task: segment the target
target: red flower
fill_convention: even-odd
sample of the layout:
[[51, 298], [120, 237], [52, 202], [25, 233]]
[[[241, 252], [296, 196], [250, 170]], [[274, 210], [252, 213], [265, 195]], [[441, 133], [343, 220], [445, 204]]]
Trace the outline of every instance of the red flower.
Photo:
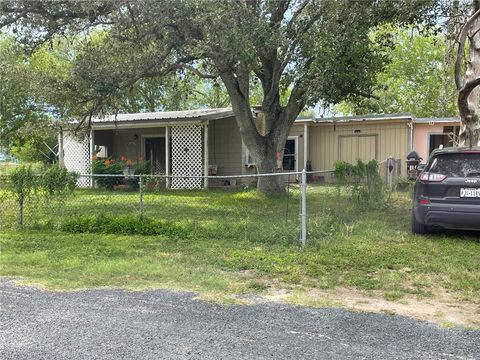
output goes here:
[[120, 161], [124, 162], [128, 160], [127, 159], [126, 157], [122, 155], [120, 158]]

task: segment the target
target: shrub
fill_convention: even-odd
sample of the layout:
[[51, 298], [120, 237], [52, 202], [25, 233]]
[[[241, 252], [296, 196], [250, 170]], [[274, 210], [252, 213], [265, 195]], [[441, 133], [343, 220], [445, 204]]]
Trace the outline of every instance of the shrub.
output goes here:
[[32, 170], [31, 166], [19, 166], [10, 173], [8, 177], [8, 190], [14, 195], [15, 199], [19, 206], [18, 223], [23, 226], [23, 215], [25, 203], [28, 198], [33, 194], [37, 187], [38, 183], [37, 179]]
[[[92, 159], [92, 170], [93, 174], [101, 174], [118, 175], [122, 174], [125, 167], [125, 162], [117, 162], [113, 159], [109, 158], [107, 159]], [[101, 188], [112, 190], [115, 185], [119, 184], [123, 181], [123, 177], [120, 176], [116, 177], [99, 177], [95, 178], [96, 184]]]
[[83, 216], [68, 220], [60, 225], [60, 230], [73, 233], [100, 233], [123, 234], [152, 235], [163, 235], [171, 237], [181, 237], [186, 238], [190, 236], [190, 230], [185, 226], [178, 225], [172, 222], [157, 220], [145, 217], [128, 215], [115, 217], [106, 215], [94, 216]]
[[362, 160], [358, 160], [357, 164], [353, 165], [342, 161], [337, 161], [335, 164], [335, 176], [339, 186], [347, 186], [356, 205], [369, 208], [377, 207], [380, 204], [384, 203], [385, 199], [385, 185], [378, 171], [378, 164], [376, 160], [372, 160], [365, 164]]
[[407, 177], [403, 176], [398, 176], [393, 179], [393, 189], [396, 191], [407, 192], [411, 192], [413, 188], [414, 182], [408, 179]]
[[[150, 174], [151, 170], [151, 167], [149, 162], [139, 162], [133, 165], [133, 174], [136, 175], [146, 175]], [[139, 178], [137, 177], [126, 177], [125, 179], [125, 183], [129, 185], [131, 189], [138, 189], [139, 187]]]
[[70, 172], [64, 167], [57, 164], [54, 164], [47, 169], [43, 174], [41, 178], [40, 187], [44, 190], [46, 195], [50, 197], [55, 196], [61, 196], [65, 195], [70, 194], [74, 191], [78, 178], [78, 174], [74, 172]]

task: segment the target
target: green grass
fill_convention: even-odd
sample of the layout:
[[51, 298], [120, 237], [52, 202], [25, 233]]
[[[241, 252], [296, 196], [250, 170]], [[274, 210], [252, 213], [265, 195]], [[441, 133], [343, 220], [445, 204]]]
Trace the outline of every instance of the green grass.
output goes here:
[[[138, 221], [137, 192], [120, 192], [81, 191], [71, 198], [57, 203], [37, 200], [31, 207], [25, 228], [19, 230], [6, 225], [0, 233], [0, 275], [24, 277], [27, 282], [40, 284], [50, 289], [72, 289], [103, 286], [133, 288], [166, 287], [201, 291], [206, 294], [252, 294], [266, 292], [270, 287], [315, 288], [331, 289], [339, 286], [382, 291], [386, 300], [398, 300], [408, 294], [426, 297], [432, 296], [440, 289], [447, 290], [459, 299], [480, 304], [480, 243], [477, 234], [453, 232], [416, 237], [409, 233], [410, 202], [407, 196], [400, 194], [392, 197], [387, 205], [375, 211], [355, 209], [344, 195], [329, 187], [311, 187], [308, 193], [309, 235], [307, 246], [303, 249], [298, 242], [299, 229], [298, 214], [299, 198], [298, 189], [294, 189], [290, 197], [288, 215], [286, 197], [270, 197], [257, 195], [254, 190], [174, 191], [146, 194], [144, 198], [145, 216], [149, 221], [174, 224], [176, 229], [147, 236], [132, 234], [127, 235], [111, 234], [108, 228], [97, 228], [98, 233], [76, 233], [60, 231], [68, 221], [87, 218], [100, 219], [104, 216], [123, 215], [125, 223]], [[2, 220], [16, 215], [10, 206], [0, 216]], [[129, 225], [126, 232], [136, 232], [135, 227]]]

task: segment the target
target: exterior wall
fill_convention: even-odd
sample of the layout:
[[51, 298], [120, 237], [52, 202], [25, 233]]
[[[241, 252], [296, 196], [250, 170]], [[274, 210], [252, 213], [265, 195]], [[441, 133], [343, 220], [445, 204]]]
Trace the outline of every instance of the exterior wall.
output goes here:
[[413, 149], [418, 152], [419, 156], [423, 158], [423, 162], [427, 162], [429, 155], [429, 138], [431, 134], [443, 134], [443, 126], [460, 126], [460, 122], [444, 122], [440, 123], [435, 123], [431, 125], [427, 123], [416, 123], [414, 126], [414, 134]]
[[104, 145], [108, 147], [108, 154], [109, 156], [117, 159], [123, 156], [130, 160], [136, 160], [144, 157], [143, 138], [146, 136], [165, 136], [165, 127], [155, 127], [153, 128], [125, 129], [105, 130], [95, 130], [94, 135], [94, 139], [95, 145]]
[[113, 130], [96, 130], [98, 131], [94, 131], [94, 142], [96, 146], [105, 146], [107, 149], [107, 156], [109, 157], [113, 155], [113, 139], [114, 135]]
[[[372, 135], [376, 136], [376, 161], [382, 161], [386, 159], [390, 156], [402, 160], [401, 174], [406, 175], [406, 165], [404, 161], [409, 150], [409, 136], [410, 130], [407, 125], [407, 121], [400, 120], [398, 121], [378, 121], [350, 123], [324, 124], [312, 124], [309, 129], [309, 154], [313, 170], [329, 170], [333, 169], [335, 161], [340, 160], [340, 141], [346, 137], [352, 136], [358, 136], [367, 137], [367, 135]], [[370, 149], [365, 149], [364, 153], [370, 153], [371, 141], [361, 141]], [[356, 157], [354, 152], [350, 157]], [[356, 151], [354, 148], [349, 151]], [[344, 152], [343, 157], [347, 156]]]
[[217, 175], [238, 175], [244, 173], [244, 161], [241, 136], [238, 127], [234, 118], [228, 118], [226, 119], [215, 120], [209, 122], [208, 131], [208, 161], [209, 165], [217, 165]]

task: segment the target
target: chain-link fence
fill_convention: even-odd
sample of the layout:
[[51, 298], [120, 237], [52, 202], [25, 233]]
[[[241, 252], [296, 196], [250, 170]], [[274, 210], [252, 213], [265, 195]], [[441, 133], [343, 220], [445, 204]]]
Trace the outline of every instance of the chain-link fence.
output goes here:
[[[324, 239], [336, 233], [349, 231], [349, 211], [353, 199], [365, 203], [372, 200], [364, 197], [366, 191], [372, 193], [372, 186], [360, 180], [339, 179], [332, 171], [304, 172], [256, 175], [180, 177], [156, 175], [81, 175], [76, 183], [92, 185], [84, 188], [77, 187], [71, 191], [50, 193], [40, 186], [34, 186], [20, 198], [12, 188], [10, 177], [2, 177], [0, 183], [0, 228], [11, 229], [19, 227], [30, 229], [51, 229], [72, 232], [90, 232], [122, 234], [193, 236], [197, 234], [213, 239], [219, 238], [236, 240], [305, 242], [309, 239]], [[259, 177], [279, 183], [286, 191], [276, 195], [263, 195], [256, 190]], [[172, 182], [182, 180], [200, 180], [202, 186], [208, 185], [208, 189], [170, 190]], [[385, 186], [378, 183], [373, 186]], [[374, 206], [376, 198], [372, 198]]]
[[[306, 216], [304, 207], [302, 213], [302, 173], [297, 173], [261, 175], [275, 181], [280, 181], [285, 187], [285, 193], [277, 195], [263, 195], [258, 193], [256, 187], [259, 176], [224, 176], [200, 177], [203, 183], [208, 180], [208, 189], [180, 190], [171, 190], [166, 187], [177, 178], [158, 175], [129, 176], [121, 175], [80, 175], [80, 183], [89, 182], [93, 187], [77, 188], [72, 192], [50, 195], [40, 188], [33, 188], [30, 193], [26, 194], [22, 202], [11, 188], [8, 177], [3, 177], [0, 186], [0, 228], [14, 228], [20, 225], [24, 228], [45, 228], [81, 232], [103, 232], [152, 234], [185, 229], [190, 233], [201, 232], [213, 239], [218, 237], [234, 239], [287, 241], [305, 239], [305, 232], [301, 238], [302, 225], [302, 216]], [[310, 174], [308, 180], [322, 182]], [[139, 223], [136, 219], [142, 219]]]

